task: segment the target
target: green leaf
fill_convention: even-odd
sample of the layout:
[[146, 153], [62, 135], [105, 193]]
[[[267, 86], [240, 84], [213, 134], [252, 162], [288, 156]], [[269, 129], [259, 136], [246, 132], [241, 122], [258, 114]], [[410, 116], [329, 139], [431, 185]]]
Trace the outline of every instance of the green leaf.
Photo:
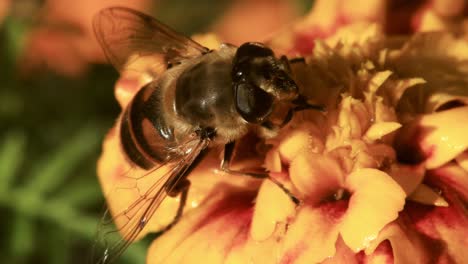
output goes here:
[[104, 202], [103, 195], [98, 183], [95, 178], [98, 176], [94, 175], [83, 175], [77, 176], [78, 180], [60, 189], [55, 196], [55, 199], [62, 201], [69, 204], [75, 207], [82, 207], [96, 205], [96, 201], [100, 201]]
[[24, 21], [20, 19], [10, 16], [5, 21], [5, 32], [6, 48], [8, 52], [10, 65], [14, 65], [18, 60], [18, 59], [24, 51], [26, 40], [26, 35], [28, 28], [28, 24]]
[[77, 168], [81, 161], [94, 150], [95, 150], [99, 142], [100, 136], [93, 127], [85, 127], [78, 132], [75, 136], [71, 137], [69, 141], [57, 150], [36, 163], [37, 165], [32, 170], [32, 174], [28, 177], [30, 180], [24, 187], [39, 194], [45, 194], [56, 189], [59, 186], [63, 184], [70, 172]]
[[53, 264], [58, 264], [69, 263], [70, 259], [72, 235], [70, 233], [59, 228], [55, 228], [52, 226], [49, 233], [50, 235], [47, 240], [49, 244], [47, 248], [48, 252], [48, 256], [50, 256], [48, 263]]
[[14, 256], [29, 256], [33, 252], [34, 248], [34, 223], [30, 221], [30, 219], [25, 215], [21, 214], [17, 214], [13, 219], [13, 223], [11, 229], [11, 237], [10, 250]]
[[26, 141], [25, 136], [22, 132], [16, 131], [11, 132], [7, 133], [1, 146], [0, 147], [0, 192], [7, 190], [11, 186], [18, 171], [20, 164], [24, 161]]

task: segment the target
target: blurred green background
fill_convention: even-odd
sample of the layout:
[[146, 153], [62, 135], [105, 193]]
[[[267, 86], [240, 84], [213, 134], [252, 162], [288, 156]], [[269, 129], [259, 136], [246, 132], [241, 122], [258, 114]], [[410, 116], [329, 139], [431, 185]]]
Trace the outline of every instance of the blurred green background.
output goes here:
[[[310, 1], [300, 0], [285, 1], [269, 0], [250, 1], [204, 0], [194, 2], [189, 0], [131, 1], [78, 1], [0, 0], [0, 235], [0, 263], [84, 263], [92, 245], [104, 201], [95, 172], [103, 137], [118, 115], [120, 110], [113, 96], [113, 86], [119, 75], [112, 67], [107, 65], [94, 39], [90, 26], [92, 14], [103, 7], [115, 4], [130, 5], [151, 14], [181, 32], [188, 34], [211, 31], [217, 32], [224, 39], [234, 43], [249, 40], [250, 36], [261, 37], [253, 28], [246, 29], [241, 22], [259, 19], [257, 29], [268, 35], [273, 27], [293, 21], [305, 13], [310, 7]], [[133, 245], [118, 263], [144, 263], [147, 241]], [[261, 28], [262, 21], [266, 29]]]

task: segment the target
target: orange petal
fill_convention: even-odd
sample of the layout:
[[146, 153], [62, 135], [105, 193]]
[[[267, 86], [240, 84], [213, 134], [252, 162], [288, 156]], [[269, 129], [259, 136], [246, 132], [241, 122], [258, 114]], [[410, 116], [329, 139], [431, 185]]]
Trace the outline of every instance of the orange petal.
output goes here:
[[312, 123], [308, 122], [302, 124], [298, 127], [294, 128], [293, 130], [288, 132], [284, 138], [280, 143], [278, 147], [279, 152], [282, 160], [287, 163], [290, 163], [294, 158], [297, 155], [302, 151], [307, 150], [312, 151], [318, 153], [322, 153], [324, 146], [322, 141], [320, 138], [320, 133], [317, 127]]
[[426, 166], [430, 169], [438, 167], [453, 159], [468, 148], [468, 137], [466, 136], [468, 133], [468, 107], [459, 107], [453, 109], [444, 111], [429, 115], [423, 116], [419, 124], [426, 132], [420, 143], [423, 149], [430, 154], [426, 162]]
[[423, 241], [419, 237], [415, 230], [405, 226], [400, 220], [395, 222], [391, 223], [382, 229], [377, 238], [377, 239], [372, 242], [370, 247], [364, 252], [368, 255], [373, 254], [376, 247], [386, 240], [390, 242], [393, 253], [394, 262], [395, 264], [414, 263], [428, 263], [430, 259], [427, 249], [424, 246]]
[[[105, 195], [108, 207], [114, 217], [127, 210], [129, 216], [135, 215], [137, 211], [128, 209], [131, 205], [147, 191], [167, 170], [167, 167], [139, 179], [137, 178], [147, 173], [140, 169], [132, 167], [123, 155], [120, 147], [120, 143], [114, 129], [105, 137], [102, 154], [98, 162], [97, 167], [98, 176]], [[148, 231], [156, 231], [169, 224], [174, 218], [179, 203], [177, 198], [172, 198], [168, 197], [161, 205], [156, 212], [158, 217], [152, 217], [139, 236], [143, 236]], [[114, 219], [118, 228], [124, 226], [127, 221], [127, 217], [123, 215]]]
[[433, 169], [439, 167], [453, 159], [465, 151], [468, 147], [468, 137], [466, 136], [468, 132], [468, 107], [458, 107], [436, 113], [425, 115], [414, 121], [403, 126], [397, 133], [395, 141], [395, 145], [400, 161], [408, 162], [413, 164], [425, 161], [427, 169]]
[[397, 122], [379, 122], [371, 125], [364, 135], [365, 139], [366, 139], [372, 142], [380, 139], [384, 136], [393, 132], [402, 126], [401, 125], [401, 124]]
[[419, 203], [437, 206], [447, 207], [448, 205], [447, 201], [433, 190], [425, 184], [420, 184], [416, 189], [408, 198], [413, 201], [419, 202]]
[[468, 248], [468, 216], [466, 210], [466, 203], [460, 200], [455, 191], [451, 188], [437, 182], [436, 187], [440, 188], [450, 207], [443, 207], [425, 206], [413, 203], [409, 203], [404, 212], [408, 219], [408, 225], [421, 233], [427, 245], [432, 246], [426, 248], [426, 252], [431, 254], [431, 260], [437, 260], [441, 263], [465, 263], [468, 256], [466, 249]]
[[362, 169], [349, 174], [346, 179], [346, 185], [353, 194], [350, 199], [348, 209], [343, 219], [340, 231], [344, 241], [353, 251], [357, 252], [368, 247], [371, 241], [377, 238], [378, 234], [383, 227], [398, 217], [398, 213], [402, 210], [405, 203], [406, 194], [403, 190], [389, 175], [382, 171], [375, 169]]
[[395, 165], [391, 168], [390, 174], [393, 179], [400, 185], [405, 192], [407, 196], [414, 192], [417, 188], [422, 182], [424, 178], [425, 171], [424, 167], [419, 165], [413, 166], [403, 165], [399, 164]]
[[195, 210], [185, 216], [177, 225], [154, 241], [149, 250], [148, 263], [200, 263], [200, 260], [204, 263], [276, 263], [280, 253], [277, 237], [261, 242], [253, 240], [250, 236], [250, 227], [253, 214], [253, 201], [255, 197], [255, 192], [246, 192], [229, 186], [225, 187], [205, 201], [203, 210]]
[[281, 172], [282, 170], [282, 166], [281, 161], [280, 154], [277, 149], [278, 148], [274, 148], [267, 152], [265, 159], [264, 166], [269, 172]]
[[286, 222], [288, 217], [292, 216], [295, 210], [295, 205], [289, 196], [275, 184], [265, 179], [260, 188], [256, 200], [255, 209], [252, 221], [251, 231], [251, 235], [254, 240], [261, 241], [265, 240], [273, 234], [279, 222]]

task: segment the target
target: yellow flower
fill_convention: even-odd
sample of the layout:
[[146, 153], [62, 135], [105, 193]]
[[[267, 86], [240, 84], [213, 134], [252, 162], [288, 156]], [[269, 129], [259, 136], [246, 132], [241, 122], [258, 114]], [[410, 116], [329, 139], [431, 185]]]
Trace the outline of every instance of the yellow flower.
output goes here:
[[[262, 166], [270, 172], [270, 176], [280, 182], [302, 202], [296, 206], [287, 194], [270, 181], [230, 175], [219, 171], [219, 153], [216, 149], [189, 177], [192, 183], [185, 213], [179, 223], [156, 239], [148, 251], [148, 263], [427, 263], [464, 263], [468, 258], [468, 122], [468, 45], [466, 35], [457, 36], [449, 32], [419, 33], [406, 37], [389, 37], [378, 23], [349, 23], [320, 40], [315, 38], [304, 61], [292, 64], [293, 77], [311, 103], [327, 106], [327, 112], [307, 111], [298, 112], [276, 137], [263, 141], [247, 138], [241, 142], [238, 168]], [[112, 132], [107, 136], [99, 166], [99, 174], [104, 190], [118, 193], [107, 197], [112, 213], [121, 212], [161, 175], [149, 175], [139, 180], [117, 177], [130, 168], [118, 149], [118, 137]], [[290, 54], [305, 52], [297, 47], [298, 38], [318, 16], [314, 12], [298, 27], [270, 41], [272, 47]], [[158, 230], [170, 223], [178, 204], [178, 198], [166, 198], [141, 235]], [[112, 185], [124, 186], [128, 180], [128, 188], [114, 189]], [[123, 108], [127, 101], [119, 98]]]

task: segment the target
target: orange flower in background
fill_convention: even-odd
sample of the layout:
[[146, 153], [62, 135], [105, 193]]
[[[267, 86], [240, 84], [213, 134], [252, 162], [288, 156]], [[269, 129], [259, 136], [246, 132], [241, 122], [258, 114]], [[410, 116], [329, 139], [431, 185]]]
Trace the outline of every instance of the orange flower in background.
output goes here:
[[[301, 201], [297, 207], [279, 187], [271, 182], [226, 174], [219, 171], [219, 151], [215, 150], [190, 174], [191, 188], [183, 217], [174, 227], [157, 238], [149, 249], [147, 263], [230, 263], [464, 263], [468, 258], [468, 136], [468, 70], [465, 66], [468, 59], [468, 44], [465, 31], [464, 4], [455, 0], [451, 6], [436, 1], [407, 4], [401, 1], [375, 1], [357, 4], [353, 1], [318, 1], [310, 14], [293, 27], [282, 31], [268, 42], [275, 50], [291, 55], [305, 55], [305, 61], [292, 64], [293, 77], [303, 93], [312, 103], [326, 106], [327, 112], [305, 111], [296, 114], [275, 138], [253, 144], [247, 138], [238, 153], [238, 168], [263, 166]], [[137, 180], [120, 177], [130, 167], [120, 150], [118, 134], [110, 132], [105, 140], [98, 172], [111, 212], [121, 212], [150, 187], [160, 172]], [[166, 198], [140, 236], [152, 231], [158, 231], [171, 222], [180, 198]], [[124, 75], [116, 87], [116, 95], [123, 109], [145, 79], [136, 77], [128, 78]], [[197, 41], [207, 46], [216, 46], [219, 42], [211, 36], [197, 37]], [[390, 34], [402, 32], [414, 34], [403, 37]], [[439, 32], [421, 33], [429, 29], [443, 30]], [[115, 189], [116, 185], [129, 187]]]
[[91, 1], [78, 1], [48, 0], [34, 15], [38, 25], [28, 34], [26, 43], [25, 52], [22, 57], [22, 62], [23, 71], [28, 71], [46, 68], [55, 72], [68, 76], [76, 77], [85, 73], [91, 63], [100, 63], [105, 62], [105, 57], [94, 36], [91, 22], [93, 15], [103, 8], [114, 5], [122, 5], [144, 10], [150, 10], [152, 6], [152, 1], [144, 0], [133, 1], [121, 0]]
[[[101, 9], [112, 6], [124, 6], [147, 12], [157, 8], [159, 1], [143, 0], [134, 1], [122, 0], [88, 1], [71, 2], [60, 0], [48, 0], [37, 10], [23, 12], [21, 4], [16, 4], [18, 13], [24, 12], [23, 16], [33, 19], [35, 27], [28, 33], [25, 50], [22, 60], [22, 70], [28, 72], [45, 68], [66, 76], [76, 77], [85, 73], [91, 63], [105, 63], [105, 58], [94, 36], [91, 24], [92, 17]], [[213, 31], [218, 33], [225, 41], [238, 44], [243, 41], [250, 40], [259, 40], [263, 39], [274, 31], [281, 25], [289, 23], [298, 16], [291, 3], [283, 0], [271, 0], [250, 2], [238, 0], [232, 3], [218, 21], [214, 21]], [[2, 11], [6, 12], [11, 4], [10, 1], [0, 1], [0, 18], [4, 17]], [[252, 23], [256, 21], [256, 27], [245, 28], [245, 23]], [[25, 4], [27, 8], [33, 9]]]
[[9, 0], [4, 0], [0, 1], [0, 25], [1, 25], [4, 19], [9, 12], [10, 7], [11, 5], [11, 1]]

